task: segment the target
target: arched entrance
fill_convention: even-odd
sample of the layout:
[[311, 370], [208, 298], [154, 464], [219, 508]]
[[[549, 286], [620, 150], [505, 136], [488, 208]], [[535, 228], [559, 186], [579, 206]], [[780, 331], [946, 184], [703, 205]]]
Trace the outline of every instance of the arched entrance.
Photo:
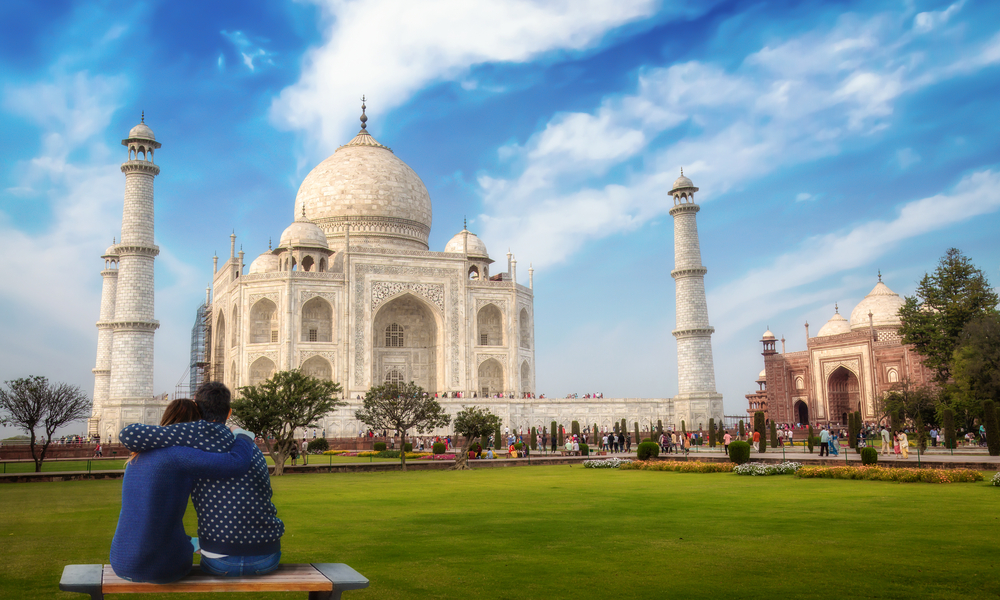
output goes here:
[[373, 361], [372, 384], [382, 384], [390, 372], [395, 371], [394, 378], [401, 377], [404, 382], [412, 381], [431, 394], [439, 391], [439, 382], [444, 381], [443, 373], [439, 372], [443, 367], [438, 317], [428, 304], [411, 294], [404, 294], [382, 305], [374, 317], [372, 337]]
[[495, 359], [489, 358], [480, 365], [478, 371], [479, 386], [480, 392], [483, 397], [489, 397], [496, 394], [504, 392], [503, 386], [504, 374], [502, 365]]
[[796, 416], [798, 423], [805, 424], [809, 424], [809, 418], [808, 407], [805, 402], [800, 400], [795, 403], [794, 408], [794, 413]]
[[832, 372], [827, 383], [829, 414], [829, 419], [845, 425], [848, 421], [847, 414], [860, 405], [860, 386], [856, 375], [842, 366]]

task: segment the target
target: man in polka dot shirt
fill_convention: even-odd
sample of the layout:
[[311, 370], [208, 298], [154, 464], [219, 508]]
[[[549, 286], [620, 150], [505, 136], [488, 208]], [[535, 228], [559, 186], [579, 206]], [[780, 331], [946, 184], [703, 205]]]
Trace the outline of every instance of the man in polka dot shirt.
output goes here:
[[[268, 469], [263, 455], [255, 445], [250, 470], [242, 476], [229, 479], [196, 479], [192, 498], [198, 517], [198, 539], [202, 552], [201, 570], [214, 574], [233, 577], [267, 573], [277, 568], [280, 560], [280, 539], [285, 529], [271, 500], [272, 494]], [[184, 446], [211, 452], [228, 452], [236, 439], [225, 424], [231, 413], [231, 393], [221, 382], [207, 382], [198, 389], [195, 398], [204, 420], [161, 427], [138, 424], [129, 425], [120, 432], [120, 441], [133, 452], [173, 446]]]

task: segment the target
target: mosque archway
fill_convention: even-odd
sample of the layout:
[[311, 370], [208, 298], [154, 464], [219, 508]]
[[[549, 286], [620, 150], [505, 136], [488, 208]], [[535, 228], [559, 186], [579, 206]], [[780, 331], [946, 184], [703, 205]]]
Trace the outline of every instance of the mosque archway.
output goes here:
[[495, 359], [491, 358], [484, 361], [478, 368], [479, 389], [483, 397], [487, 397], [504, 392], [503, 388], [504, 374], [502, 365]]
[[277, 308], [274, 302], [268, 299], [264, 298], [255, 303], [251, 309], [250, 314], [251, 327], [250, 336], [250, 343], [256, 344], [261, 343], [278, 343], [278, 331]]
[[251, 364], [250, 369], [249, 385], [256, 385], [270, 378], [274, 373], [276, 369], [275, 363], [270, 359], [266, 357], [260, 357]]
[[412, 294], [406, 293], [383, 304], [373, 318], [372, 329], [372, 383], [377, 384], [383, 382], [390, 371], [397, 370], [404, 377], [406, 382], [412, 381], [431, 394], [439, 391], [439, 382], [444, 381], [443, 370], [444, 361], [440, 317], [430, 305]]
[[829, 417], [831, 421], [837, 421], [842, 424], [847, 424], [847, 415], [858, 408], [860, 404], [860, 387], [857, 375], [841, 365], [830, 374], [827, 384], [827, 394], [829, 410]]
[[477, 325], [478, 341], [479, 345], [488, 346], [503, 346], [503, 317], [498, 307], [494, 304], [490, 303], [482, 307], [477, 314]]
[[321, 297], [315, 297], [303, 304], [301, 323], [301, 342], [332, 342], [333, 310], [331, 304]]

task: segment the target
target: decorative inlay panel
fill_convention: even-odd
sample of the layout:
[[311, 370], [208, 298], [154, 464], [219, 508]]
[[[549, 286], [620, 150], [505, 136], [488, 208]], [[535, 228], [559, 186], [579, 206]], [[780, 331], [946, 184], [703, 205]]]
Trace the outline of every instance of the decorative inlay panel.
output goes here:
[[275, 303], [276, 307], [279, 304], [278, 299], [278, 292], [266, 292], [268, 293], [249, 294], [249, 306], [253, 307], [252, 306], [258, 301], [265, 298], [270, 300]]
[[410, 291], [432, 303], [444, 313], [444, 284], [432, 284], [401, 282], [376, 281], [372, 283], [371, 309], [374, 314], [378, 307], [388, 299], [404, 291]]
[[503, 315], [507, 315], [506, 311], [507, 303], [506, 299], [492, 298], [478, 298], [476, 301], [476, 314], [487, 304], [493, 304], [498, 307]]

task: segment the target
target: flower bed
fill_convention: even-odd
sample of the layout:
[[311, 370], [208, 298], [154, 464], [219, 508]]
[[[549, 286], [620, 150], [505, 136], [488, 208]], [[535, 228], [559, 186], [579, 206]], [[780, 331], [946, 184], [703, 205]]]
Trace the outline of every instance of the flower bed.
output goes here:
[[628, 464], [621, 467], [622, 469], [629, 470], [670, 471], [688, 473], [712, 473], [731, 472], [735, 466], [731, 463], [713, 463], [694, 461], [633, 461]]
[[994, 486], [1000, 486], [1000, 471], [998, 471], [992, 478], [990, 483]]
[[803, 478], [826, 478], [868, 480], [901, 482], [950, 483], [968, 483], [985, 480], [982, 473], [978, 471], [969, 469], [934, 469], [900, 468], [873, 465], [857, 467], [850, 466], [834, 467], [803, 467], [796, 471], [796, 476]]
[[736, 466], [732, 471], [738, 475], [763, 476], [789, 474], [793, 474], [803, 466], [800, 463], [787, 461], [779, 464], [753, 463], [747, 463]]
[[417, 459], [426, 460], [442, 460], [453, 461], [457, 458], [455, 454], [431, 454], [427, 455], [421, 456]]
[[610, 458], [611, 459], [597, 460], [588, 460], [583, 462], [584, 468], [619, 468], [630, 464], [634, 461], [628, 459]]
[[328, 450], [321, 453], [324, 455], [341, 455], [346, 454], [351, 452], [353, 451], [345, 450]]

